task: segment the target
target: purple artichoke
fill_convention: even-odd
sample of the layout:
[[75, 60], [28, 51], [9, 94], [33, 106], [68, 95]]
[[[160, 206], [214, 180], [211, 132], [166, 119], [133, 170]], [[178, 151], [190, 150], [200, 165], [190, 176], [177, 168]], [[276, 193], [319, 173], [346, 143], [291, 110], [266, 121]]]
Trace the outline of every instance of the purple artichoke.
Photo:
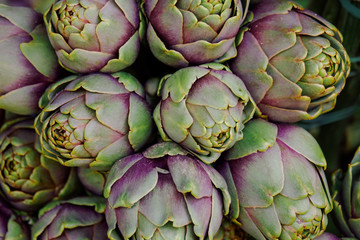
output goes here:
[[61, 240], [65, 239], [74, 240], [85, 239], [104, 240], [108, 239], [106, 235], [107, 227], [104, 214], [106, 202], [104, 198], [98, 197], [79, 197], [64, 201], [56, 201], [52, 202], [39, 211], [39, 218], [33, 225], [31, 229], [33, 240]]
[[130, 74], [123, 72], [119, 72], [112, 75], [100, 73], [78, 76], [70, 76], [54, 84], [46, 90], [39, 103], [42, 111], [35, 120], [35, 127], [39, 135], [44, 155], [59, 162], [65, 166], [76, 167], [90, 167], [96, 170], [107, 171], [116, 160], [140, 150], [151, 137], [153, 126], [151, 111], [145, 100], [145, 95], [142, 85]]
[[251, 23], [242, 28], [243, 35], [242, 40], [238, 48], [238, 56], [230, 61], [230, 69], [242, 79], [263, 114], [273, 121], [290, 122], [313, 119], [333, 109], [338, 95], [344, 87], [345, 80], [350, 71], [350, 60], [342, 44], [342, 36], [335, 26], [311, 11], [305, 9], [291, 1], [281, 0], [262, 1], [254, 7], [253, 12], [254, 18]]
[[60, 64], [68, 70], [79, 73], [102, 72], [112, 73], [117, 72], [133, 64], [137, 57], [140, 49], [140, 36], [143, 29], [139, 13], [138, 3], [134, 0], [55, 0], [53, 4], [44, 15], [44, 18], [51, 44], [54, 48], [59, 59]]
[[25, 211], [32, 212], [37, 210], [48, 202], [60, 198], [66, 197], [74, 193], [78, 185], [75, 170], [65, 167], [41, 154], [38, 137], [33, 127], [33, 119], [16, 119], [5, 123], [0, 131], [0, 192], [11, 205], [16, 208]]
[[27, 115], [35, 113], [39, 111], [38, 104], [38, 100], [48, 85], [55, 80], [58, 75], [59, 67], [55, 53], [51, 46], [46, 33], [45, 27], [42, 22], [42, 18], [40, 14], [28, 7], [10, 6], [0, 3], [0, 100], [0, 108], [19, 114]]
[[103, 195], [107, 198], [106, 218], [109, 228], [108, 235], [109, 239], [121, 239], [120, 235], [125, 239], [162, 239], [166, 240], [181, 239], [212, 239], [219, 229], [223, 218], [223, 214], [227, 215], [230, 201], [225, 181], [215, 169], [190, 156], [176, 144], [171, 142], [155, 144], [143, 152], [123, 158], [116, 162], [109, 172]]
[[337, 225], [342, 232], [345, 236], [351, 239], [360, 239], [360, 146], [356, 152], [346, 172], [339, 170], [334, 173], [333, 178], [333, 187], [334, 209], [334, 214]]
[[198, 0], [194, 1], [182, 0], [142, 0], [145, 12], [149, 22], [147, 30], [147, 37], [150, 48], [156, 58], [168, 65], [178, 68], [212, 62], [216, 60], [220, 61], [236, 56], [235, 43], [235, 38], [246, 15], [249, 3], [249, 0], [244, 1], [238, 0], [220, 0], [202, 1]]
[[167, 141], [171, 140], [178, 143], [193, 153], [206, 163], [211, 163], [217, 160], [222, 152], [232, 147], [238, 141], [242, 138], [242, 132], [245, 123], [252, 118], [256, 110], [256, 106], [246, 88], [240, 78], [231, 73], [224, 65], [218, 64], [201, 65], [203, 66], [183, 68], [174, 73], [163, 78], [159, 88], [161, 99], [154, 112], [154, 119], [163, 140]]
[[244, 139], [238, 142], [228, 151], [224, 155], [224, 159], [217, 168], [224, 177], [227, 182], [232, 201], [230, 209], [233, 219], [239, 222], [242, 228], [258, 240], [273, 239], [312, 239], [324, 232], [327, 225], [327, 215], [332, 209], [332, 202], [324, 172], [326, 162], [320, 147], [311, 134], [299, 127], [287, 124], [278, 125], [258, 119], [249, 122], [244, 129]]
[[2, 199], [0, 195], [0, 240], [8, 240], [12, 239], [21, 240], [26, 240], [30, 239], [30, 231], [28, 225], [22, 222], [23, 221], [12, 212], [7, 204]]

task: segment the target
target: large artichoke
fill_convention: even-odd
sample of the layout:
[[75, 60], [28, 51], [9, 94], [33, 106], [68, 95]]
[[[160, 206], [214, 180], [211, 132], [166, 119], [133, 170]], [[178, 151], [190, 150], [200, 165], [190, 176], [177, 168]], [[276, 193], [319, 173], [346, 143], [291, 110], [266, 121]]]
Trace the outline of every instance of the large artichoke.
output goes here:
[[105, 186], [104, 195], [107, 199], [106, 219], [109, 226], [108, 235], [110, 239], [121, 239], [120, 235], [125, 239], [135, 239], [139, 240], [150, 239], [161, 239], [165, 240], [184, 239], [188, 240], [197, 239], [203, 240], [207, 237], [211, 240], [218, 231], [222, 221], [223, 215], [228, 213], [230, 198], [225, 181], [215, 169], [190, 156], [175, 143], [167, 142], [154, 145], [143, 152], [120, 159], [111, 169]]
[[29, 226], [26, 224], [10, 210], [9, 206], [2, 200], [1, 195], [0, 198], [0, 240], [26, 240], [30, 239], [30, 233]]
[[33, 240], [39, 239], [42, 240], [60, 240], [64, 239], [75, 240], [85, 239], [104, 240], [108, 239], [106, 235], [107, 227], [104, 214], [106, 202], [104, 198], [100, 197], [79, 197], [64, 201], [55, 201], [50, 203], [39, 212], [39, 219], [32, 225], [31, 232]]
[[337, 28], [318, 15], [301, 7], [292, 1], [282, 0], [263, 0], [253, 8], [253, 18], [251, 23], [242, 28], [243, 37], [238, 49], [238, 56], [229, 62], [231, 70], [242, 79], [263, 114], [273, 121], [290, 122], [313, 119], [320, 115], [333, 109], [335, 105], [337, 96], [344, 87], [345, 80], [350, 71], [350, 60], [342, 44], [342, 36]]
[[33, 119], [16, 119], [5, 123], [0, 131], [0, 192], [11, 205], [18, 209], [31, 212], [37, 210], [48, 202], [54, 199], [66, 197], [74, 193], [77, 186], [76, 170], [65, 167], [41, 154], [38, 137], [33, 127]]
[[155, 109], [154, 114], [154, 120], [163, 139], [167, 141], [171, 140], [178, 143], [192, 152], [202, 160], [207, 163], [211, 163], [217, 160], [222, 152], [232, 147], [236, 141], [242, 139], [242, 131], [244, 124], [252, 118], [256, 108], [255, 104], [240, 78], [228, 71], [226, 67], [220, 64], [210, 64], [194, 67], [190, 67], [179, 70], [173, 74], [163, 78], [159, 91], [161, 95], [161, 100]]
[[241, 24], [246, 15], [250, 0], [195, 0], [191, 1], [187, 0], [142, 0], [147, 17], [149, 22], [147, 30], [147, 37], [150, 48], [156, 58], [168, 65], [178, 68], [212, 62], [221, 58], [225, 60], [236, 55], [235, 44], [235, 38]]
[[135, 0], [55, 0], [53, 4], [44, 15], [44, 18], [51, 44], [54, 48], [62, 66], [69, 70], [80, 73], [100, 72], [115, 73], [131, 65], [136, 59], [138, 55], [140, 47], [140, 37], [142, 29], [137, 1]]
[[351, 163], [350, 163], [346, 172], [339, 170], [333, 174], [333, 183], [334, 211], [334, 215], [340, 229], [346, 237], [353, 239], [360, 239], [360, 148], [358, 148]]
[[224, 161], [220, 163], [219, 170], [227, 182], [232, 201], [231, 208], [232, 218], [240, 222], [243, 229], [257, 239], [272, 239], [289, 240], [312, 239], [324, 232], [327, 225], [327, 215], [332, 209], [332, 201], [323, 169], [327, 164], [320, 148], [315, 139], [306, 131], [300, 127], [284, 124], [277, 125], [258, 119], [248, 123], [244, 130], [244, 139], [240, 141], [224, 155]]
[[10, 6], [0, 3], [0, 100], [0, 108], [19, 114], [27, 115], [39, 112], [38, 101], [41, 95], [46, 88], [58, 75], [59, 67], [55, 53], [51, 46], [46, 33], [45, 26], [43, 25], [41, 15], [28, 7]]
[[149, 139], [152, 133], [153, 123], [150, 109], [145, 100], [145, 95], [142, 85], [131, 75], [123, 71], [112, 75], [99, 73], [81, 76], [70, 76], [54, 84], [48, 88], [40, 100], [42, 111], [35, 120], [35, 125], [40, 138], [44, 155], [65, 165], [73, 167], [77, 166], [90, 167], [96, 170], [108, 170], [116, 160], [139, 150]]

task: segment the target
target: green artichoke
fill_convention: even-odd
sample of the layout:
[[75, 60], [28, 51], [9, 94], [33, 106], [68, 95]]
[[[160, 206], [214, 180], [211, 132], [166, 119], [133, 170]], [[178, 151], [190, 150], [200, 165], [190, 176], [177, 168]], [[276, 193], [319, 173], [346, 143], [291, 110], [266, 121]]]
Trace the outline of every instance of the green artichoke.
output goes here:
[[66, 166], [75, 167], [90, 167], [95, 170], [108, 171], [113, 163], [117, 160], [141, 149], [151, 137], [153, 126], [151, 112], [145, 100], [145, 95], [142, 85], [131, 75], [123, 71], [112, 75], [100, 73], [78, 76], [70, 76], [50, 86], [41, 98], [39, 103], [42, 111], [35, 120], [36, 131], [40, 136], [43, 154], [48, 157], [57, 161]]
[[0, 240], [29, 240], [30, 238], [30, 229], [28, 225], [26, 224], [18, 217], [11, 211], [8, 205], [5, 201], [2, 200], [1, 195], [0, 198]]
[[[47, 36], [45, 26], [43, 25], [41, 15], [28, 7], [16, 6], [11, 6], [0, 3], [0, 99], [0, 109], [4, 109], [18, 114], [27, 115], [33, 114], [39, 111], [38, 103], [39, 99], [47, 86], [55, 80], [59, 74], [60, 67], [57, 62], [57, 58]], [[18, 1], [12, 1], [14, 5], [22, 3]]]
[[154, 119], [163, 140], [167, 141], [171, 140], [178, 143], [193, 153], [206, 163], [211, 163], [217, 160], [222, 152], [232, 147], [238, 140], [242, 139], [242, 131], [245, 123], [251, 119], [255, 112], [256, 108], [255, 104], [242, 81], [228, 70], [224, 65], [218, 64], [210, 64], [194, 67], [190, 67], [181, 69], [174, 73], [163, 78], [159, 88], [159, 94], [161, 94], [161, 100], [154, 111]]
[[68, 70], [79, 73], [102, 72], [112, 73], [117, 72], [133, 64], [137, 57], [140, 49], [140, 39], [143, 29], [138, 6], [136, 0], [55, 0], [52, 5], [44, 15], [44, 19], [51, 44], [54, 48], [59, 59], [60, 64]]
[[299, 127], [287, 124], [275, 124], [258, 119], [249, 122], [244, 129], [244, 139], [238, 142], [228, 151], [224, 155], [224, 159], [217, 168], [227, 182], [232, 201], [230, 209], [233, 219], [239, 222], [243, 229], [258, 240], [273, 239], [288, 240], [313, 239], [324, 232], [328, 222], [327, 215], [332, 209], [332, 202], [324, 172], [326, 162], [323, 154], [318, 144], [311, 134]]
[[360, 148], [358, 148], [351, 163], [349, 164], [346, 172], [342, 172], [341, 170], [336, 171], [333, 176], [333, 187], [334, 209], [334, 213], [335, 219], [340, 229], [346, 237], [353, 239], [360, 239]]
[[142, 0], [145, 12], [148, 19], [147, 38], [150, 48], [155, 57], [165, 64], [178, 68], [212, 62], [216, 60], [220, 61], [228, 59], [236, 55], [235, 42], [235, 38], [244, 19], [248, 11], [249, 0], [195, 0], [191, 1], [187, 0]]
[[64, 198], [76, 192], [78, 184], [75, 169], [65, 167], [41, 154], [38, 137], [33, 126], [33, 119], [27, 119], [19, 118], [5, 123], [0, 130], [0, 194], [14, 207], [21, 210], [31, 212], [36, 211], [50, 201], [60, 198]]
[[198, 239], [202, 240], [206, 238], [212, 240], [219, 229], [223, 218], [223, 214], [227, 215], [230, 202], [230, 198], [225, 181], [215, 169], [188, 155], [187, 152], [174, 143], [166, 142], [153, 145], [142, 153], [135, 154], [121, 159], [114, 164], [109, 173], [105, 187], [104, 195], [107, 199], [106, 218], [109, 227], [108, 236], [111, 240], [126, 239], [135, 239], [139, 240], [152, 239], [160, 239], [167, 240], [182, 239], [187, 240]]
[[244, 26], [241, 31], [243, 35], [242, 40], [238, 46], [238, 55], [228, 63], [232, 71], [243, 80], [246, 86], [263, 114], [273, 121], [290, 122], [313, 119], [333, 109], [338, 95], [344, 87], [345, 81], [350, 71], [350, 59], [341, 43], [342, 36], [335, 26], [311, 11], [304, 9], [294, 2], [285, 0], [263, 0], [253, 8], [253, 17], [252, 22]]
[[31, 230], [32, 236], [32, 240], [61, 240], [65, 239], [74, 240], [79, 240], [81, 239], [86, 240], [90, 239], [99, 240], [106, 240], [108, 239], [106, 235], [107, 227], [104, 214], [106, 203], [105, 199], [101, 197], [78, 197], [64, 201], [55, 201], [50, 203], [39, 212], [39, 218], [32, 226]]

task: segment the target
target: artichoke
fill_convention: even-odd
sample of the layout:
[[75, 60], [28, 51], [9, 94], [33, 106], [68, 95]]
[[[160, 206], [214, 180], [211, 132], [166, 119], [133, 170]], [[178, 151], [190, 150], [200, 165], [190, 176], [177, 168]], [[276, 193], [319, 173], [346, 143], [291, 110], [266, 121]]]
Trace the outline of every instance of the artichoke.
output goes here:
[[76, 167], [81, 166], [103, 171], [109, 170], [113, 163], [120, 158], [139, 150], [150, 138], [152, 133], [153, 123], [150, 109], [145, 100], [145, 95], [142, 85], [131, 75], [123, 71], [112, 75], [100, 73], [78, 76], [70, 76], [50, 86], [41, 98], [39, 104], [42, 110], [35, 120], [35, 127], [39, 135], [44, 155], [59, 162], [65, 166]]
[[194, 239], [203, 239], [207, 237], [211, 240], [218, 231], [224, 214], [228, 213], [230, 198], [225, 181], [215, 169], [188, 155], [187, 152], [174, 143], [169, 142], [155, 144], [141, 153], [135, 154], [121, 159], [114, 164], [109, 173], [105, 187], [104, 194], [107, 199], [106, 218], [109, 227], [108, 236], [111, 239], [130, 239], [142, 240], [147, 239], [162, 239], [166, 240], [183, 239], [189, 240]]
[[13, 239], [20, 240], [26, 240], [30, 239], [30, 233], [28, 225], [21, 221], [21, 219], [14, 214], [10, 209], [9, 206], [0, 198], [0, 240], [9, 240]]
[[333, 109], [338, 95], [344, 87], [345, 80], [350, 71], [350, 59], [341, 43], [342, 36], [335, 26], [311, 11], [305, 9], [291, 1], [281, 0], [262, 1], [254, 7], [252, 22], [244, 26], [241, 31], [243, 35], [242, 40], [238, 46], [238, 55], [228, 63], [232, 71], [243, 80], [246, 86], [263, 114], [273, 121], [290, 122], [313, 119]]
[[50, 41], [55, 50], [61, 65], [68, 70], [79, 73], [101, 72], [112, 73], [117, 72], [133, 64], [139, 54], [141, 32], [143, 31], [142, 22], [140, 18], [138, 5], [136, 0], [55, 0], [51, 7], [44, 13], [44, 19]]
[[350, 163], [346, 172], [339, 170], [334, 173], [333, 178], [333, 187], [334, 209], [334, 215], [340, 229], [346, 237], [353, 239], [360, 239], [360, 148], [358, 148], [351, 163]]
[[186, 0], [142, 0], [145, 13], [148, 19], [147, 38], [150, 48], [155, 57], [165, 64], [175, 67], [180, 68], [192, 65], [197, 65], [210, 62], [226, 60], [236, 55], [235, 44], [235, 37], [239, 30], [240, 26], [246, 15], [248, 10], [249, 0], [196, 0], [192, 1]]
[[50, 201], [59, 198], [64, 198], [76, 192], [78, 183], [75, 169], [67, 168], [41, 154], [38, 137], [33, 126], [33, 119], [27, 119], [19, 118], [5, 123], [0, 131], [0, 192], [11, 205], [18, 209], [30, 212], [35, 211]]
[[328, 222], [327, 215], [332, 209], [332, 202], [324, 172], [326, 162], [322, 152], [316, 140], [306, 131], [299, 127], [287, 124], [275, 124], [258, 119], [248, 123], [244, 130], [244, 139], [238, 142], [224, 155], [224, 159], [217, 168], [224, 177], [228, 185], [232, 202], [230, 209], [234, 220], [240, 222], [243, 229], [258, 240], [264, 239], [276, 239], [285, 240], [292, 239], [312, 239], [324, 232]]
[[161, 94], [161, 100], [154, 110], [154, 119], [162, 138], [166, 141], [173, 141], [178, 143], [193, 153], [206, 163], [211, 163], [217, 160], [222, 152], [232, 147], [238, 140], [242, 139], [242, 131], [244, 124], [252, 118], [256, 110], [256, 106], [241, 79], [232, 74], [226, 67], [220, 64], [211, 64], [194, 67], [190, 67], [181, 69], [171, 75], [165, 76], [162, 81], [159, 91]]
[[39, 218], [32, 226], [31, 231], [33, 240], [39, 239], [44, 240], [52, 240], [69, 239], [73, 240], [86, 239], [107, 240], [106, 234], [107, 228], [104, 214], [106, 203], [105, 199], [100, 197], [78, 197], [65, 201], [54, 201], [45, 206], [39, 213]]
[[59, 72], [59, 67], [55, 53], [47, 37], [45, 26], [42, 23], [41, 15], [28, 7], [15, 6], [11, 6], [0, 3], [0, 99], [0, 108], [12, 112], [19, 114], [26, 115], [35, 113], [39, 111], [38, 101], [41, 95], [48, 85], [55, 80]]

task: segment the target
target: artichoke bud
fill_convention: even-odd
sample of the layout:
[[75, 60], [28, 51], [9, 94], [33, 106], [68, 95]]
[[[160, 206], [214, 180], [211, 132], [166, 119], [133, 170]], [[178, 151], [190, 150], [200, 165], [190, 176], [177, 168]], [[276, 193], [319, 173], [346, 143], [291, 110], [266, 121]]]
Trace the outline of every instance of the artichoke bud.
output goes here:
[[41, 152], [38, 137], [33, 127], [33, 119], [18, 118], [10, 121], [5, 124], [1, 130], [0, 135], [0, 185], [2, 193], [14, 208], [28, 212], [32, 212], [36, 211], [50, 201], [63, 198], [74, 193], [77, 187], [77, 179], [74, 170], [62, 166], [58, 163], [44, 156]]
[[106, 220], [109, 227], [108, 234], [109, 239], [156, 239], [160, 237], [167, 240], [180, 239], [214, 239], [215, 234], [219, 231], [223, 216], [228, 214], [230, 198], [224, 179], [211, 167], [203, 163], [190, 155], [177, 144], [169, 142], [163, 142], [151, 146], [142, 153], [131, 155], [121, 159], [114, 164], [109, 173], [105, 186], [104, 195], [107, 199]]
[[241, 79], [232, 74], [228, 68], [223, 65], [216, 63], [212, 63], [195, 67], [190, 67], [179, 70], [173, 74], [165, 76], [161, 82], [158, 90], [162, 98], [160, 102], [156, 107], [154, 113], [154, 119], [163, 140], [176, 142], [190, 151], [206, 163], [211, 163], [217, 160], [222, 152], [232, 147], [238, 141], [242, 139], [242, 131], [244, 124], [252, 118], [256, 110], [256, 106]]
[[249, 122], [244, 130], [244, 139], [238, 142], [223, 155], [224, 161], [220, 161], [216, 167], [225, 179], [228, 185], [232, 201], [231, 206], [232, 218], [241, 224], [242, 229], [257, 239], [312, 239], [322, 234], [325, 230], [328, 220], [327, 216], [333, 208], [332, 200], [324, 172], [326, 162], [320, 147], [311, 134], [299, 127], [288, 124], [274, 124], [261, 119], [257, 119]]
[[337, 28], [318, 15], [306, 9], [291, 1], [283, 0], [279, 1], [272, 0], [260, 2], [252, 8], [253, 20], [242, 27], [238, 35], [237, 56], [228, 63], [232, 71], [243, 80], [262, 113], [272, 121], [281, 122], [294, 122], [313, 119], [333, 109], [338, 95], [342, 90], [350, 70], [350, 59], [342, 44], [342, 36]]
[[77, 167], [89, 167], [94, 170], [103, 171], [109, 170], [113, 163], [117, 160], [141, 149], [151, 137], [153, 123], [150, 108], [146, 102], [144, 89], [138, 80], [128, 73], [120, 72], [111, 75], [99, 73], [80, 76], [70, 76], [49, 87], [40, 100], [42, 111], [35, 120], [36, 131], [40, 136], [40, 141], [44, 155], [66, 166]]

